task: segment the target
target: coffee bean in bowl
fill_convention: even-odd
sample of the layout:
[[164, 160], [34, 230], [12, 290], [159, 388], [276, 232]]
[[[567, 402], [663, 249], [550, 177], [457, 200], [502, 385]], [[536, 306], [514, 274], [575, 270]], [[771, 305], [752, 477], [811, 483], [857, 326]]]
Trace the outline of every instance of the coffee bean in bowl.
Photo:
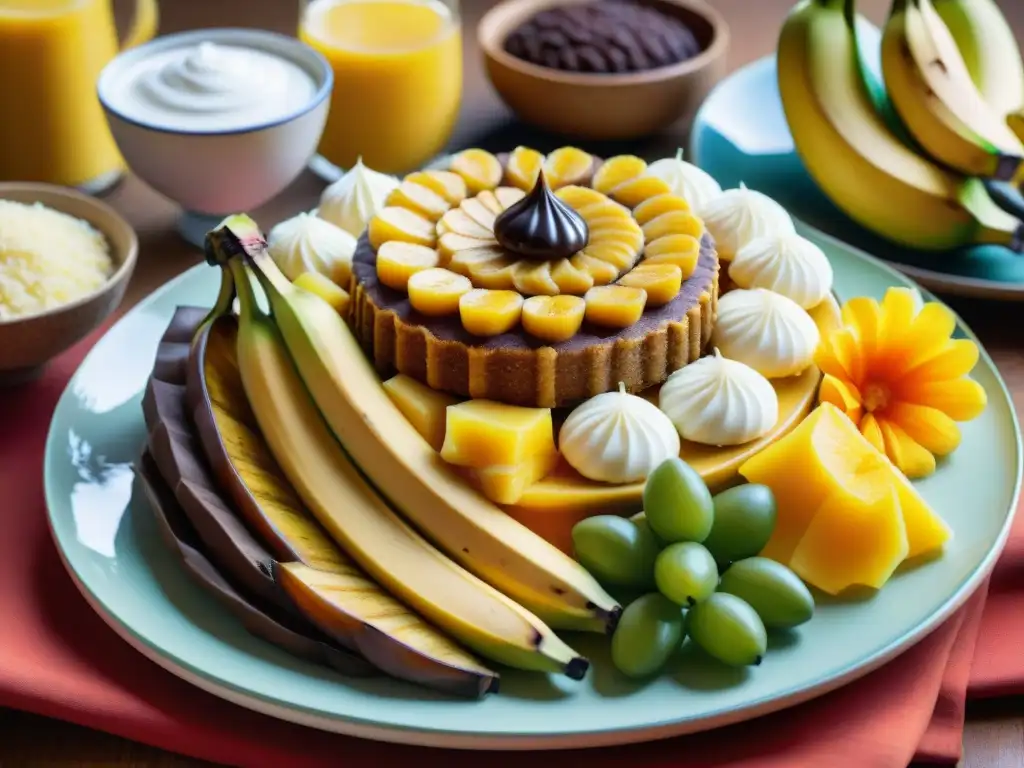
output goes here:
[[504, 41], [504, 49], [513, 56], [536, 65], [569, 72], [600, 73], [614, 74], [645, 71], [685, 61], [700, 53], [700, 45], [690, 28], [681, 20], [652, 7], [625, 0], [597, 0], [593, 2], [556, 7], [539, 11], [512, 31]]

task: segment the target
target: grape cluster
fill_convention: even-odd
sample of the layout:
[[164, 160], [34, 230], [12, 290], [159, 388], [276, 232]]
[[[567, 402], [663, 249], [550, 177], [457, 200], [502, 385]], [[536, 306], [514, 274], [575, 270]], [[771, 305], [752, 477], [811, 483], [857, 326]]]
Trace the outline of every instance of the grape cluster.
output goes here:
[[504, 48], [511, 55], [537, 65], [564, 71], [609, 74], [645, 71], [677, 63], [693, 57], [700, 51], [700, 46], [693, 33], [684, 23], [653, 8], [624, 0], [599, 0], [591, 3], [553, 8], [539, 12], [514, 30], [505, 41]]

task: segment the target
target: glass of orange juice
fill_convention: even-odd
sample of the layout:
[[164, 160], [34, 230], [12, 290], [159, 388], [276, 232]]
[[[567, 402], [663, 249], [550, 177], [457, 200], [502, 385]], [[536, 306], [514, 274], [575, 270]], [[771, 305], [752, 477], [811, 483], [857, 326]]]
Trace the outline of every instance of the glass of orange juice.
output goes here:
[[301, 39], [327, 57], [335, 74], [329, 114], [313, 169], [329, 179], [355, 164], [360, 156], [365, 165], [380, 172], [402, 174], [420, 167], [438, 154], [449, 140], [460, 108], [462, 85], [462, 44], [458, 0], [304, 0], [298, 33]]

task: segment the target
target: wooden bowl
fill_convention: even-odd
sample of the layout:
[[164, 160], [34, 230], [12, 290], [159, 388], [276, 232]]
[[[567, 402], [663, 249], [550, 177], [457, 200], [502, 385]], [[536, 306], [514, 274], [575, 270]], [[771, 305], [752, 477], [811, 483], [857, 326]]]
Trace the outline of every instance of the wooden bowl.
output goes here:
[[539, 11], [554, 7], [584, 2], [589, 0], [506, 0], [490, 10], [479, 23], [478, 37], [491, 83], [505, 102], [523, 121], [552, 132], [579, 139], [596, 140], [634, 139], [655, 133], [681, 118], [692, 117], [701, 102], [725, 73], [729, 36], [728, 27], [721, 14], [702, 0], [647, 0], [646, 4], [682, 20], [691, 30], [701, 45], [701, 54], [684, 62], [643, 72], [619, 74], [572, 73], [536, 65], [517, 58], [504, 50], [504, 41], [515, 28]]
[[37, 314], [0, 321], [0, 386], [23, 382], [38, 375], [49, 361], [78, 342], [101, 324], [120, 304], [137, 260], [138, 242], [133, 228], [112, 208], [96, 199], [63, 187], [33, 183], [0, 183], [0, 199], [26, 203], [38, 202], [48, 207], [86, 221], [107, 237], [116, 270], [103, 286], [82, 298]]

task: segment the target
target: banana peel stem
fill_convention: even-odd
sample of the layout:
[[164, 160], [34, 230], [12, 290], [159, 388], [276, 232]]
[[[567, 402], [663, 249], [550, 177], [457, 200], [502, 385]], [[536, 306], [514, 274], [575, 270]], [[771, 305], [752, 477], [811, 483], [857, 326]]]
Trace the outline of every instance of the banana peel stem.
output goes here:
[[201, 336], [208, 326], [219, 317], [230, 313], [236, 293], [235, 279], [228, 266], [220, 266], [221, 274], [221, 281], [217, 298], [213, 306], [197, 327], [192, 337], [193, 343]]
[[263, 313], [256, 299], [253, 289], [251, 273], [245, 264], [241, 259], [236, 258], [229, 260], [228, 267], [234, 277], [242, 316], [249, 318], [259, 317]]

